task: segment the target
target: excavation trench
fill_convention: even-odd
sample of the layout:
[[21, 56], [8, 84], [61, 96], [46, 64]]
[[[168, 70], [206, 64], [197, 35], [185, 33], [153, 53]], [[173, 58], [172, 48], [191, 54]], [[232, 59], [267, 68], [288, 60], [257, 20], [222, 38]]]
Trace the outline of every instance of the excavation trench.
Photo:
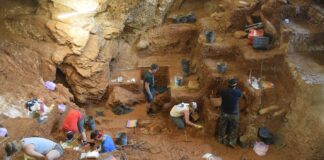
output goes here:
[[[127, 155], [129, 160], [156, 159], [177, 160], [200, 159], [204, 153], [209, 152], [220, 156], [225, 160], [252, 159], [256, 160], [305, 159], [323, 159], [323, 145], [322, 121], [323, 69], [323, 30], [316, 24], [323, 24], [322, 3], [318, 1], [312, 4], [299, 5], [296, 0], [289, 4], [273, 1], [267, 1], [242, 7], [242, 2], [212, 1], [174, 1], [174, 6], [168, 6], [171, 1], [160, 0], [156, 6], [143, 1], [130, 4], [112, 1], [107, 2], [106, 10], [102, 7], [92, 15], [81, 17], [79, 23], [84, 23], [83, 27], [71, 24], [76, 20], [59, 21], [54, 18], [56, 14], [69, 9], [71, 3], [62, 4], [54, 1], [49, 4], [45, 2], [34, 4], [24, 10], [17, 6], [25, 6], [18, 1], [4, 3], [12, 8], [0, 7], [5, 19], [0, 30], [4, 37], [0, 42], [0, 69], [0, 80], [3, 84], [0, 102], [2, 106], [24, 110], [23, 103], [16, 104], [16, 99], [24, 102], [31, 97], [43, 97], [48, 105], [66, 104], [70, 108], [78, 108], [95, 118], [97, 129], [101, 130], [115, 138], [118, 132], [126, 132], [129, 144], [115, 154], [119, 159], [121, 154]], [[219, 99], [221, 91], [227, 87], [227, 81], [231, 78], [238, 78], [238, 88], [246, 95], [239, 100], [240, 118], [239, 122], [238, 143], [243, 139], [246, 144], [233, 150], [219, 143], [216, 139], [220, 114]], [[10, 132], [10, 141], [29, 136], [42, 136], [58, 142], [64, 140], [65, 136], [61, 129], [64, 114], [59, 114], [56, 106], [44, 123], [39, 123], [31, 118], [9, 118], [1, 115], [1, 120]], [[252, 15], [255, 10], [262, 21], [269, 21], [270, 32], [274, 41], [269, 50], [254, 50], [247, 39], [234, 37], [232, 31], [241, 30], [245, 22], [245, 16]], [[200, 120], [194, 122], [204, 126], [199, 130], [187, 125], [185, 130], [178, 130], [171, 120], [169, 112], [176, 103], [197, 101]], [[146, 114], [146, 105], [143, 93], [143, 75], [153, 63], [159, 64], [160, 69], [155, 76], [156, 97], [153, 108], [158, 114], [152, 118]], [[267, 156], [261, 157], [255, 154], [252, 148], [254, 143], [259, 140], [256, 133], [259, 127], [267, 127], [274, 135], [285, 138], [277, 145], [270, 145]], [[195, 10], [197, 19], [195, 23], [175, 23], [174, 16], [187, 15]], [[59, 87], [54, 91], [47, 90], [38, 80], [44, 78], [42, 72], [46, 73], [46, 80], [53, 80]], [[120, 104], [128, 105], [133, 110], [128, 114], [117, 115], [111, 111]], [[80, 156], [80, 152], [66, 148], [63, 159], [70, 160]], [[260, 78], [264, 88], [257, 89], [248, 82], [253, 77]], [[213, 43], [207, 43], [205, 33], [212, 30], [216, 38]], [[126, 128], [127, 120], [138, 120], [137, 128]], [[184, 75], [183, 64], [189, 60], [190, 75]], [[219, 66], [222, 62], [228, 66], [223, 74]], [[71, 28], [76, 29], [80, 34], [64, 32]], [[87, 30], [94, 25], [103, 28]], [[17, 154], [16, 159], [22, 159], [24, 154]], [[42, 22], [34, 24], [42, 16]], [[109, 155], [103, 154], [101, 160]], [[47, 18], [49, 12], [54, 15]], [[87, 135], [91, 134], [87, 127]], [[33, 17], [36, 12], [37, 19]], [[15, 19], [16, 13], [19, 18]]]
[[[196, 151], [203, 152], [212, 148], [217, 150], [218, 153], [223, 153], [227, 155], [228, 150], [220, 147], [215, 139], [217, 133], [220, 111], [219, 106], [215, 104], [220, 95], [220, 91], [226, 88], [228, 79], [233, 77], [239, 79], [238, 88], [247, 95], [239, 100], [240, 113], [239, 132], [239, 136], [250, 136], [249, 146], [257, 140], [256, 132], [259, 127], [266, 127], [274, 133], [279, 133], [279, 129], [282, 127], [286, 120], [285, 115], [290, 109], [290, 103], [294, 95], [294, 80], [290, 77], [290, 73], [287, 65], [284, 61], [282, 56], [273, 56], [272, 58], [261, 60], [247, 60], [242, 56], [237, 56], [234, 60], [230, 55], [226, 54], [215, 57], [193, 57], [189, 54], [200, 54], [198, 53], [192, 53], [188, 54], [183, 54], [150, 56], [144, 57], [139, 68], [130, 70], [116, 71], [111, 77], [110, 82], [107, 88], [107, 94], [101, 103], [84, 105], [87, 114], [96, 117], [97, 128], [115, 137], [118, 132], [126, 132], [131, 143], [138, 143], [142, 142], [156, 149], [159, 155], [154, 155], [154, 157], [169, 157], [173, 156], [181, 158], [183, 156], [200, 157], [190, 153], [191, 149], [186, 147], [188, 145], [200, 145], [204, 146]], [[172, 106], [181, 102], [189, 102], [195, 100], [198, 104], [200, 118], [197, 122], [205, 127], [201, 130], [197, 130], [188, 126], [186, 130], [178, 130], [170, 119], [169, 112]], [[160, 70], [155, 74], [156, 88], [168, 88], [168, 90], [162, 93], [157, 93], [154, 108], [158, 113], [156, 117], [152, 118], [146, 115], [146, 106], [143, 94], [143, 86], [142, 77], [144, 72], [148, 70], [149, 63], [156, 63], [160, 65]], [[196, 67], [196, 71], [187, 76], [183, 76], [183, 86], [175, 86], [175, 76], [182, 76], [182, 72], [181, 63], [182, 59], [189, 59], [191, 63], [191, 69]], [[269, 88], [262, 90], [254, 90], [248, 82], [249, 76], [262, 77], [263, 81], [274, 83], [274, 88]], [[134, 111], [124, 115], [116, 115], [111, 111], [113, 107], [122, 103], [131, 107]], [[151, 151], [149, 149], [145, 150], [139, 150], [129, 147], [125, 151], [130, 157], [137, 158], [139, 154], [150, 157]], [[127, 120], [137, 119], [140, 125], [135, 129], [130, 129], [125, 127]], [[227, 62], [228, 68], [225, 73], [218, 73], [217, 68], [217, 62]], [[200, 88], [190, 89], [187, 86], [190, 81], [197, 81]], [[273, 109], [259, 115], [259, 111], [270, 106], [278, 106]], [[113, 93], [117, 87], [127, 91], [120, 91], [126, 93], [119, 94]], [[181, 154], [175, 156], [175, 151], [166, 151], [173, 148], [177, 148], [174, 150], [181, 150]], [[239, 54], [241, 50], [234, 48], [233, 54]], [[200, 66], [194, 66], [194, 62], [200, 59]], [[112, 101], [110, 95], [121, 95]], [[239, 149], [239, 152], [246, 152], [246, 149]], [[119, 77], [123, 79], [121, 82], [116, 82]], [[141, 100], [133, 100], [137, 97], [141, 97]], [[166, 140], [172, 137], [172, 141]], [[200, 48], [194, 50], [202, 50]], [[160, 149], [165, 147], [168, 149]], [[247, 154], [254, 157], [254, 155]]]

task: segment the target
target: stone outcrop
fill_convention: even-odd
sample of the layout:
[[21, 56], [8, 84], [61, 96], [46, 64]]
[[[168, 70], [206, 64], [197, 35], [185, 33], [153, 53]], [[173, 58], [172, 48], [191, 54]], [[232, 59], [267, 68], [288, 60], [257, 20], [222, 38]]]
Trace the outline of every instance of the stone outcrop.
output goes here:
[[193, 25], [189, 24], [169, 24], [171, 25], [166, 25], [159, 27], [153, 29], [148, 31], [147, 34], [144, 34], [139, 42], [140, 44], [144, 41], [150, 45], [145, 50], [141, 49], [140, 53], [160, 54], [175, 53], [189, 53], [191, 49], [195, 46], [197, 38], [199, 33], [198, 28]]
[[37, 12], [38, 15], [44, 15], [48, 17], [46, 25], [55, 41], [62, 45], [68, 46], [70, 49], [64, 48], [58, 49], [53, 52], [51, 59], [64, 73], [74, 95], [79, 102], [85, 103], [89, 100], [100, 100], [105, 93], [109, 78], [109, 73], [112, 69], [110, 63], [111, 59], [118, 63], [116, 67], [131, 68], [135, 66], [137, 58], [131, 50], [131, 45], [137, 38], [141, 34], [146, 30], [154, 26], [162, 23], [174, 0], [128, 0], [124, 1], [114, 0], [72, 0], [68, 1], [62, 0], [52, 0], [49, 2], [39, 1], [39, 6]]
[[120, 104], [131, 105], [132, 105], [136, 103], [143, 102], [144, 100], [144, 95], [140, 94], [136, 94], [129, 91], [128, 90], [118, 86], [115, 86], [109, 96], [107, 103], [107, 105], [111, 106], [115, 106]]

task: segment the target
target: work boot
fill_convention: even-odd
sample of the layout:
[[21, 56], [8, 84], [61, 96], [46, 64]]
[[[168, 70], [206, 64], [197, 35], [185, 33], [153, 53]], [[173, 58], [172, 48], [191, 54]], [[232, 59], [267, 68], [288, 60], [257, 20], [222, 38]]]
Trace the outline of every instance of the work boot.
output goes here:
[[154, 113], [153, 109], [150, 108], [147, 112], [147, 115], [151, 117], [155, 116], [155, 111]]
[[227, 145], [228, 147], [229, 145], [229, 147], [234, 149], [236, 145], [235, 143], [231, 142], [230, 141]]

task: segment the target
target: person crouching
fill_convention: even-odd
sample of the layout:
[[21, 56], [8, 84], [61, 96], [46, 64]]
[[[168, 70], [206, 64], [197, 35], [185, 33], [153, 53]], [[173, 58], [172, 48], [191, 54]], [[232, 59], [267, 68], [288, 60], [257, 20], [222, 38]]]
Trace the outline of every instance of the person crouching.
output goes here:
[[171, 116], [173, 122], [176, 124], [177, 128], [182, 129], [186, 128], [185, 127], [185, 124], [192, 126], [196, 128], [202, 128], [202, 126], [200, 125], [195, 124], [190, 121], [190, 113], [196, 112], [194, 111], [197, 110], [197, 104], [196, 102], [192, 102], [190, 103], [181, 103], [177, 105], [174, 105], [170, 112], [170, 116]]
[[84, 126], [85, 124], [85, 118], [81, 111], [75, 109], [71, 109], [67, 114], [63, 122], [63, 131], [65, 132], [67, 140], [72, 140], [74, 136], [75, 132], [76, 134], [79, 130], [80, 135], [81, 133], [82, 139], [82, 143], [84, 146], [87, 142], [87, 139]]
[[97, 150], [100, 152], [98, 153], [104, 153], [111, 152], [116, 150], [116, 147], [113, 139], [107, 134], [102, 134], [104, 133], [97, 131], [99, 130], [94, 130], [96, 131], [92, 131], [90, 137], [93, 142], [92, 142], [94, 145], [99, 142], [100, 143], [102, 143], [98, 146]]
[[39, 159], [52, 160], [56, 160], [63, 156], [64, 152], [64, 150], [61, 145], [48, 139], [39, 137], [27, 137], [29, 138], [24, 138], [19, 141], [16, 141], [10, 142], [5, 145], [5, 149], [6, 153], [5, 160], [10, 160], [11, 158], [14, 154], [23, 150], [28, 156]]

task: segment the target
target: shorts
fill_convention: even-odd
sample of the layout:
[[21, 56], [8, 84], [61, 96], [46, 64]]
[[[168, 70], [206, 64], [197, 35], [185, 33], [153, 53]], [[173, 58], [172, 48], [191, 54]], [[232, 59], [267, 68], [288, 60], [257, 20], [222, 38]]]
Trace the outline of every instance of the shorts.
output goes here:
[[185, 128], [185, 124], [182, 116], [180, 117], [171, 117], [173, 122], [175, 123], [178, 129], [184, 129]]
[[85, 122], [84, 116], [83, 118], [79, 120], [77, 124], [78, 126], [79, 133], [81, 133], [85, 131], [85, 130], [84, 126]]
[[59, 144], [56, 144], [53, 149], [54, 150], [58, 151], [60, 155], [60, 157], [63, 156], [64, 152], [64, 151], [63, 147]]
[[155, 94], [155, 90], [154, 89], [150, 89], [150, 91], [152, 95], [152, 97], [148, 94], [146, 90], [144, 88], [144, 94], [147, 102], [149, 103], [153, 102]]

